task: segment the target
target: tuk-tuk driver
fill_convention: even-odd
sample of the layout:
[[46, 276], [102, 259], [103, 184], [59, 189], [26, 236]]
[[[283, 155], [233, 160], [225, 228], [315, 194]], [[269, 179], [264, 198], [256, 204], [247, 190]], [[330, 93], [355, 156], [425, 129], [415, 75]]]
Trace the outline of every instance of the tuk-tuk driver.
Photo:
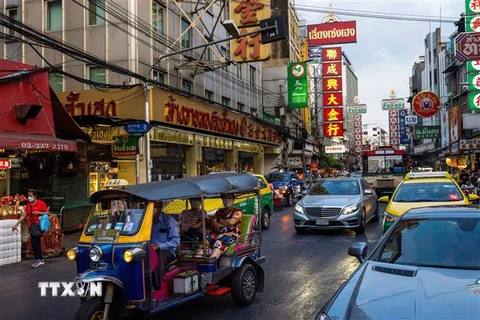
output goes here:
[[162, 210], [163, 206], [163, 202], [155, 202], [151, 236], [151, 244], [158, 256], [158, 263], [154, 271], [153, 278], [153, 285], [155, 290], [160, 290], [163, 277], [167, 269], [169, 263], [175, 260], [175, 252], [180, 243], [179, 229], [177, 221], [170, 215], [165, 214]]

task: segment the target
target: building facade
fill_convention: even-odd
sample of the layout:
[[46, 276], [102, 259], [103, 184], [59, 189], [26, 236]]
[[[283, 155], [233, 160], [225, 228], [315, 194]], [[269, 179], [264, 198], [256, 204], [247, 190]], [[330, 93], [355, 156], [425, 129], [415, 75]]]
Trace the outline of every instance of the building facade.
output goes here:
[[377, 124], [363, 124], [362, 141], [362, 145], [364, 146], [364, 150], [375, 150], [379, 146], [384, 146], [389, 145], [388, 132]]

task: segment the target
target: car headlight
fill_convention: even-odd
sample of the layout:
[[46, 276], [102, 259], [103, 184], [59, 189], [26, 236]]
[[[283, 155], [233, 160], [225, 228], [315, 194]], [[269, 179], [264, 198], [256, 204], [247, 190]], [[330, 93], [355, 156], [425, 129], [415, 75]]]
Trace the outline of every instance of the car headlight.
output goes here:
[[387, 222], [392, 222], [392, 223], [396, 221], [399, 217], [392, 215], [385, 211], [384, 214], [384, 221]]
[[96, 263], [101, 261], [101, 260], [103, 256], [103, 252], [100, 247], [96, 246], [94, 246], [90, 249], [89, 254], [91, 261]]
[[353, 205], [352, 205], [345, 207], [343, 214], [349, 214], [355, 212], [359, 209], [359, 205], [357, 204]]
[[331, 320], [327, 314], [322, 312], [318, 314], [316, 318], [316, 320]]
[[67, 258], [71, 261], [74, 261], [76, 258], [78, 252], [78, 248], [74, 247], [76, 248], [72, 248], [68, 249], [66, 254]]
[[305, 214], [304, 208], [298, 204], [296, 204], [294, 208], [295, 211], [300, 213]]

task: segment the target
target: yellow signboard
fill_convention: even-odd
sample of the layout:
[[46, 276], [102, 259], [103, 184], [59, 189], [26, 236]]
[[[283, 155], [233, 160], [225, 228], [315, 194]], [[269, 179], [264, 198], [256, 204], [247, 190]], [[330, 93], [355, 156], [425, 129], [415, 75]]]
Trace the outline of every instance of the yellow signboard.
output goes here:
[[[230, 14], [232, 19], [238, 28], [240, 33], [241, 34], [254, 31], [260, 29], [259, 24], [260, 20], [270, 18], [271, 14], [270, 7], [270, 1], [260, 0], [241, 0], [237, 1], [231, 2]], [[262, 61], [270, 59], [271, 49], [270, 44], [261, 44], [261, 35], [259, 33], [239, 38], [231, 41], [231, 60], [238, 62], [251, 62]], [[251, 25], [257, 25], [254, 27]]]

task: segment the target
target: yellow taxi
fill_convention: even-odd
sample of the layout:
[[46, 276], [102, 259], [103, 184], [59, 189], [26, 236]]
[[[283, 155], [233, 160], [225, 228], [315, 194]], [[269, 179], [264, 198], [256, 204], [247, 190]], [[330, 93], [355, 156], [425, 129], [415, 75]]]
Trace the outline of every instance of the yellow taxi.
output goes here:
[[434, 205], [468, 205], [472, 201], [478, 200], [479, 196], [470, 193], [468, 197], [464, 194], [459, 186], [448, 172], [411, 172], [406, 175], [404, 179], [397, 187], [391, 197], [387, 196], [380, 197], [377, 201], [388, 203], [384, 216], [383, 223], [383, 229], [384, 233], [402, 214], [412, 208]]

